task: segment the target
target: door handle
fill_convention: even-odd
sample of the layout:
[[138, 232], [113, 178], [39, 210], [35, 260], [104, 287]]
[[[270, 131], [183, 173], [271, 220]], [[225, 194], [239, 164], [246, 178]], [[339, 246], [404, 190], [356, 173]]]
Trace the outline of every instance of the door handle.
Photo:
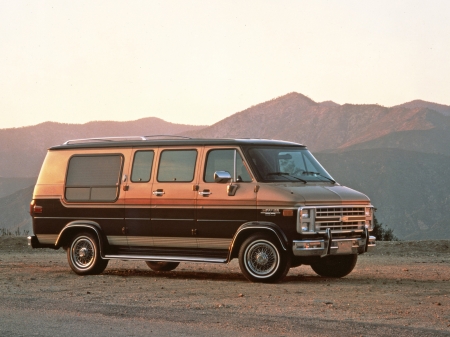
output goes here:
[[157, 190], [152, 192], [153, 195], [157, 196], [161, 196], [165, 194], [165, 192], [161, 189], [157, 189]]
[[200, 196], [201, 195], [205, 197], [208, 196], [212, 194], [213, 193], [208, 190], [206, 190], [198, 192]]

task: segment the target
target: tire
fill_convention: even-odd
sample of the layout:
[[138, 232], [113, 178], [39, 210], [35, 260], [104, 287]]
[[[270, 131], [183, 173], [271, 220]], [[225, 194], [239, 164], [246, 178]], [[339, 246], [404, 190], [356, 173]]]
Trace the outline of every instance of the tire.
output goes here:
[[282, 280], [286, 275], [289, 270], [290, 265], [287, 253], [283, 251], [278, 240], [273, 239], [270, 235], [260, 233], [251, 236], [244, 241], [239, 251], [239, 263], [241, 271], [246, 278], [252, 282], [256, 282], [273, 283]]
[[322, 258], [317, 262], [311, 264], [311, 268], [319, 275], [323, 277], [329, 277], [338, 278], [343, 277], [349, 274], [354, 268], [356, 264], [357, 260], [357, 254], [351, 255], [333, 255]]
[[154, 261], [145, 261], [148, 267], [149, 267], [154, 271], [169, 271], [173, 270], [179, 266], [177, 265], [181, 264], [178, 262], [174, 262]]
[[101, 259], [99, 245], [96, 236], [89, 232], [83, 232], [81, 233], [77, 233], [70, 242], [70, 244], [67, 250], [67, 256], [69, 265], [74, 272], [79, 275], [93, 275], [102, 273], [108, 264], [108, 260]]
[[298, 267], [302, 265], [301, 260], [294, 258], [293, 259], [292, 257], [291, 262], [290, 268], [294, 268]]

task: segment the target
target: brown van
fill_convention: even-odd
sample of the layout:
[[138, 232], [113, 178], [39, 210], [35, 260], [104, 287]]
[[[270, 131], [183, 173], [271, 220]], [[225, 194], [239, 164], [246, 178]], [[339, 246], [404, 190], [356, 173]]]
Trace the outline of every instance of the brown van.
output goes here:
[[303, 264], [310, 265], [317, 274], [327, 277], [342, 277], [353, 271], [358, 256], [376, 247], [375, 238], [369, 235], [373, 228], [373, 208], [368, 197], [361, 193], [338, 184], [303, 145], [284, 141], [253, 139], [199, 139], [168, 137], [160, 139], [152, 137], [108, 138], [72, 140], [49, 149], [36, 184], [30, 210], [33, 220], [33, 235], [27, 238], [33, 248], [64, 248], [67, 252], [68, 263], [74, 272], [81, 275], [102, 273], [110, 259], [143, 260], [152, 270], [163, 271], [173, 270], [182, 262], [227, 263], [238, 257], [241, 271], [252, 282], [275, 282], [283, 279], [289, 269]]

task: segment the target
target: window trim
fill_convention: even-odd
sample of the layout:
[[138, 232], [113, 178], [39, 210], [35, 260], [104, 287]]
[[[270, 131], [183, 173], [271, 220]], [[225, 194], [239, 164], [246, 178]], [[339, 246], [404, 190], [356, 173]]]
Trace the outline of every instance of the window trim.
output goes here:
[[[75, 154], [69, 157], [67, 161], [65, 177], [63, 186], [64, 190], [63, 198], [65, 202], [70, 203], [115, 203], [119, 198], [120, 194], [124, 163], [125, 161], [124, 155], [121, 153], [105, 153], [103, 154]], [[114, 187], [116, 188], [116, 195], [115, 199], [107, 200], [68, 200], [66, 197], [66, 188], [85, 188], [90, 187], [90, 195], [91, 197], [92, 187], [100, 187], [96, 185], [89, 186], [87, 185], [73, 186], [67, 186], [67, 180], [70, 163], [73, 157], [106, 157], [106, 156], [110, 157], [111, 156], [119, 156], [121, 160], [119, 172], [118, 177], [118, 183]], [[101, 186], [102, 187], [108, 187], [110, 188], [114, 186]]]

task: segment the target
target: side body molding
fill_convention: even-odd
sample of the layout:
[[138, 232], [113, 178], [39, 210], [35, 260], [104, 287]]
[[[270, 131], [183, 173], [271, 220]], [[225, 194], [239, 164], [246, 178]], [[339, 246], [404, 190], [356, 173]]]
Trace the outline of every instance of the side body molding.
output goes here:
[[85, 228], [94, 231], [96, 234], [98, 239], [101, 257], [104, 258], [105, 254], [104, 255], [105, 239], [99, 224], [93, 221], [85, 220], [77, 220], [69, 223], [63, 228], [59, 234], [55, 244], [56, 248], [62, 246], [70, 237], [70, 233], [72, 229], [78, 229]]
[[[283, 250], [287, 251], [288, 244], [288, 240], [285, 234], [279, 226], [274, 223], [270, 222], [258, 221], [252, 221], [243, 224], [239, 227], [234, 236], [229, 249], [229, 253], [227, 261], [230, 262], [234, 254], [236, 249], [238, 249], [243, 240], [242, 238], [250, 231], [254, 232], [259, 231], [263, 232], [267, 231], [273, 233], [278, 239]], [[236, 247], [236, 242], [238, 244]]]

